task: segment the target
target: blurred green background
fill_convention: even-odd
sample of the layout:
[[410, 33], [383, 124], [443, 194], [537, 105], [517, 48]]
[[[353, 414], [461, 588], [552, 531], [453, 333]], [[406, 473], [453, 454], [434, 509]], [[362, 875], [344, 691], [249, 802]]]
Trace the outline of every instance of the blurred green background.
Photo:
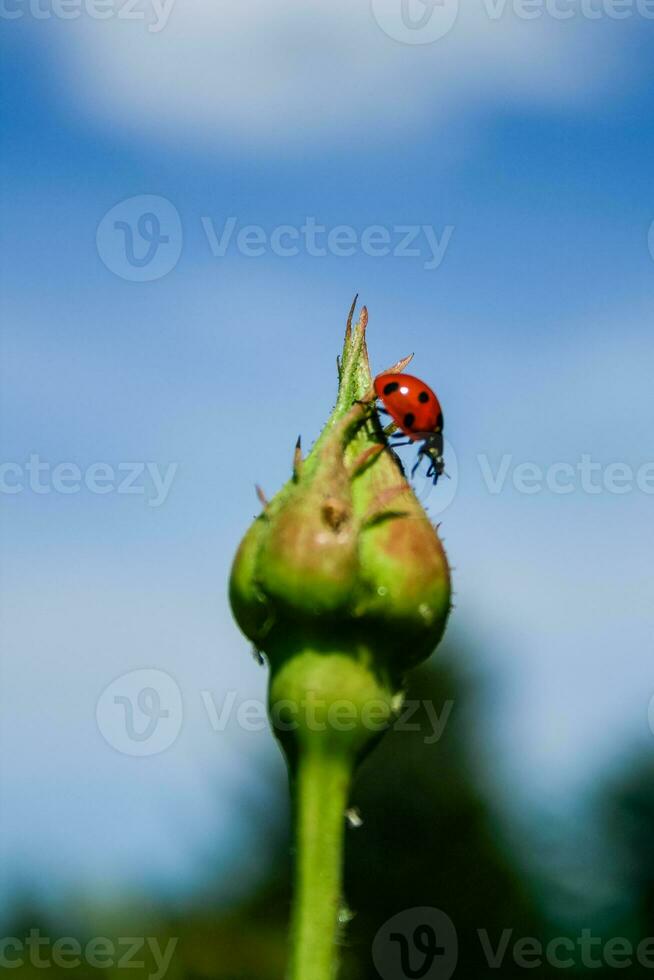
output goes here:
[[[637, 946], [654, 931], [654, 851], [650, 840], [654, 819], [654, 759], [637, 754], [625, 775], [598, 784], [588, 816], [596, 838], [578, 853], [571, 842], [576, 832], [585, 835], [582, 813], [577, 827], [552, 823], [549, 845], [535, 853], [509, 800], [502, 799], [491, 754], [474, 740], [485, 680], [455, 666], [470, 659], [446, 641], [433, 663], [412, 673], [406, 701], [417, 706], [394, 731], [389, 732], [360, 767], [352, 796], [357, 816], [347, 827], [346, 900], [342, 942], [344, 980], [380, 977], [372, 961], [373, 939], [391, 917], [404, 910], [425, 907], [439, 908], [452, 920], [458, 939], [456, 975], [470, 978], [523, 976], [526, 970], [537, 976], [612, 974], [616, 968], [627, 969], [629, 976], [649, 976], [652, 966], [637, 961]], [[101, 894], [71, 895], [55, 909], [41, 909], [38, 894], [24, 894], [4, 935], [27, 942], [31, 931], [49, 939], [40, 949], [50, 976], [111, 977], [121, 976], [154, 977], [161, 969], [170, 980], [278, 980], [284, 973], [290, 894], [291, 851], [286, 782], [278, 769], [269, 796], [276, 804], [261, 808], [242, 803], [241, 814], [250, 842], [249, 858], [259, 863], [260, 882], [245, 895], [235, 880], [233, 902], [226, 901], [224, 879], [183, 901], [158, 902], [135, 894], [129, 899], [112, 903]], [[113, 963], [101, 968], [70, 952], [64, 967], [48, 954], [51, 942], [73, 936], [82, 946], [102, 936], [114, 944], [108, 955]], [[40, 977], [44, 969], [31, 963], [29, 948], [4, 951], [8, 961], [22, 955], [25, 964], [11, 969], [14, 977]], [[544, 950], [526, 957], [526, 967], [514, 945], [529, 936]], [[546, 945], [560, 936], [574, 943], [573, 951], [557, 948], [548, 961]], [[434, 713], [446, 723], [435, 737]], [[590, 939], [585, 952], [580, 941], [585, 929]], [[633, 954], [616, 941], [620, 938], [632, 944]], [[487, 960], [496, 950], [501, 959], [494, 965]], [[257, 778], [272, 779], [263, 768]]]

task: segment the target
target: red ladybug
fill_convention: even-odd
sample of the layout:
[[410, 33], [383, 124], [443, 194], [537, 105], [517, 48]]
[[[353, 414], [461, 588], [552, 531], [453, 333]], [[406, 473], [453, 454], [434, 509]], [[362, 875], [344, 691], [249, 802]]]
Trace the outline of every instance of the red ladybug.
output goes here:
[[392, 443], [393, 447], [421, 441], [417, 460], [410, 475], [414, 475], [423, 457], [427, 456], [431, 462], [426, 476], [433, 476], [434, 485], [444, 472], [443, 447], [443, 415], [439, 401], [433, 390], [417, 377], [399, 373], [385, 373], [377, 376], [374, 380], [375, 393], [382, 403], [385, 411], [399, 428], [396, 438], [408, 437], [406, 441]]

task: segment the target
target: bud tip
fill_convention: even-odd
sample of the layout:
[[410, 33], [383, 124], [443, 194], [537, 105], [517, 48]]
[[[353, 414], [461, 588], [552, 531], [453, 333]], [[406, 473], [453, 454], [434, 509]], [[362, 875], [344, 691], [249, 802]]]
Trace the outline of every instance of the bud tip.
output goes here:
[[345, 343], [347, 344], [351, 338], [352, 322], [354, 312], [358, 298], [358, 293], [355, 295], [350, 308], [347, 321], [345, 337]]

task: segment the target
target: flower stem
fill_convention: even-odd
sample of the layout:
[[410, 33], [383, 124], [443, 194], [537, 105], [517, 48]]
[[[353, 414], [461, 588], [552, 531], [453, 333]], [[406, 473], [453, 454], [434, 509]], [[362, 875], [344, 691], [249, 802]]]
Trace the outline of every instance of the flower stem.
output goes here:
[[321, 744], [321, 739], [308, 739], [300, 748], [296, 764], [295, 797], [296, 840], [297, 844], [292, 932], [292, 947], [289, 980], [333, 980], [337, 967], [337, 951], [336, 941], [341, 894], [345, 814], [353, 764], [348, 753], [336, 752], [333, 746]]

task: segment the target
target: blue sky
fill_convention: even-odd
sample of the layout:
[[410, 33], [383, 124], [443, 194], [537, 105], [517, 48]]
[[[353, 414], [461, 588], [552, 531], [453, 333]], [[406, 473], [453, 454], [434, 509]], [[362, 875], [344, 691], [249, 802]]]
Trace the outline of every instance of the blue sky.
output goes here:
[[[2, 185], [3, 373], [3, 460], [22, 468], [30, 455], [80, 468], [147, 463], [174, 478], [160, 507], [146, 469], [137, 481], [144, 493], [55, 492], [3, 494], [4, 754], [7, 850], [14, 882], [47, 881], [53, 896], [68, 882], [116, 889], [145, 879], [167, 890], [201, 880], [206, 836], [217, 833], [226, 873], [239, 856], [243, 799], [264, 805], [269, 789], [260, 772], [282, 768], [267, 731], [212, 730], [205, 700], [263, 698], [266, 684], [230, 618], [224, 588], [233, 550], [256, 510], [253, 482], [272, 492], [285, 480], [298, 430], [309, 444], [329, 411], [345, 313], [355, 290], [370, 309], [370, 354], [377, 369], [414, 350], [414, 369], [438, 389], [458, 467], [456, 487], [437, 487], [427, 505], [441, 517], [458, 593], [451, 634], [469, 643], [470, 668], [488, 681], [488, 696], [474, 731], [510, 796], [532, 806], [570, 807], [631, 746], [652, 747], [647, 708], [653, 693], [652, 496], [636, 486], [636, 472], [654, 458], [652, 439], [652, 260], [647, 235], [654, 217], [651, 24], [636, 14], [627, 20], [489, 18], [483, 4], [467, 7], [447, 35], [428, 44], [405, 44], [379, 27], [395, 23], [394, 6], [331, 4], [329, 11], [287, 0], [270, 13], [259, 1], [239, 8], [197, 0], [172, 9], [163, 29], [149, 32], [150, 20], [95, 19], [17, 18], [4, 24]], [[184, 723], [169, 749], [143, 758], [129, 757], [108, 744], [95, 717], [100, 694], [115, 678], [141, 668], [169, 673], [181, 691]], [[103, 262], [102, 218], [117, 204], [144, 195], [163, 197], [180, 218], [177, 262], [166, 275], [148, 282], [127, 281]], [[588, 494], [576, 476], [571, 494], [518, 492], [513, 470], [524, 463], [577, 465], [585, 454], [603, 467], [624, 462], [634, 475], [629, 492]], [[282, 224], [298, 229], [310, 217], [327, 229], [351, 225], [357, 240], [353, 255], [274, 255], [268, 237]], [[360, 236], [374, 224], [397, 245], [400, 225], [451, 231], [441, 263], [431, 270], [424, 236], [417, 256], [364, 254]], [[264, 254], [253, 258], [232, 246], [214, 257], [204, 229], [209, 221], [219, 233], [228, 217], [264, 229]], [[499, 493], [489, 493], [480, 456], [494, 474], [505, 459], [507, 478]]]

